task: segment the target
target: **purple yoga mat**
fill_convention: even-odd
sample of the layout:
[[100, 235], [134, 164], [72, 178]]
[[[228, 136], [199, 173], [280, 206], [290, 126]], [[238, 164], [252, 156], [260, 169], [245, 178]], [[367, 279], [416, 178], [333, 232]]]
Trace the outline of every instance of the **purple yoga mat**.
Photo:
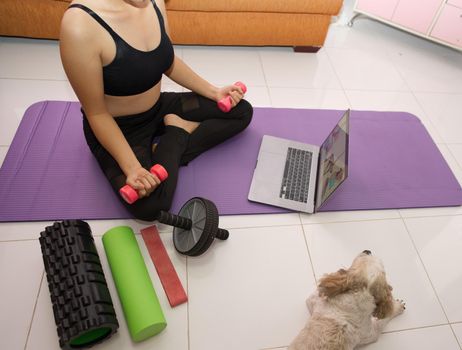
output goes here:
[[[67, 218], [100, 219], [131, 218], [112, 190], [86, 145], [82, 130], [82, 119], [79, 104], [75, 102], [45, 101], [32, 105], [25, 114], [0, 171], [0, 221], [58, 220]], [[321, 210], [327, 211], [444, 206], [462, 205], [462, 189], [439, 151], [420, 121], [409, 113], [388, 112], [352, 111], [350, 122], [350, 176], [331, 197]], [[172, 211], [176, 213], [184, 202], [194, 196], [200, 196], [215, 201], [221, 215], [233, 214], [282, 213], [284, 209], [247, 201], [247, 196], [262, 136], [267, 134], [320, 145], [343, 114], [340, 110], [322, 110], [255, 108], [253, 122], [244, 132], [200, 156], [181, 170]]]

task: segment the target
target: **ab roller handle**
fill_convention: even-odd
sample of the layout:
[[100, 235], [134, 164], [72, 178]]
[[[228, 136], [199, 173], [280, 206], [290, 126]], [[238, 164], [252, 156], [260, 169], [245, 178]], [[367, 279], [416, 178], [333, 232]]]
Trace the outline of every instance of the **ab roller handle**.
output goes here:
[[[131, 204], [138, 200], [139, 198], [138, 192], [129, 185], [124, 185], [119, 191], [119, 192], [122, 197], [127, 203]], [[155, 165], [151, 167], [150, 172], [154, 175], [158, 177], [160, 181], [164, 181], [168, 176], [168, 173], [164, 167], [159, 164], [155, 164]]]
[[191, 256], [198, 256], [204, 253], [211, 245], [215, 238], [222, 240], [227, 240], [230, 233], [226, 230], [218, 228], [218, 224], [219, 220], [218, 211], [214, 203], [204, 198], [195, 197], [185, 203], [177, 215], [172, 214], [167, 212], [161, 211], [157, 219], [160, 222], [169, 225], [174, 226], [173, 235], [173, 240], [175, 248], [179, 253]]
[[[169, 213], [170, 212], [161, 211], [157, 220], [161, 223], [178, 228], [185, 230], [191, 230], [193, 225], [193, 221], [191, 219], [173, 214]], [[224, 229], [218, 228], [216, 232], [215, 238], [222, 240], [228, 239], [229, 235], [229, 231]]]
[[[220, 110], [226, 113], [230, 111], [232, 106], [232, 100], [231, 96], [228, 96], [218, 101], [218, 106]], [[244, 83], [240, 82], [236, 82], [234, 85], [241, 87], [241, 88], [245, 94], [247, 90], [247, 88]]]

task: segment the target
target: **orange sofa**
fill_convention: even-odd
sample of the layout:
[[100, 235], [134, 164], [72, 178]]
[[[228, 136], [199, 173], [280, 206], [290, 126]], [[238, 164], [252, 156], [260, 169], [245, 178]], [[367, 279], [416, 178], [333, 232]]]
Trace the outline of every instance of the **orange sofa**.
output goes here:
[[[323, 45], [332, 16], [338, 14], [342, 5], [342, 0], [239, 0], [227, 1], [205, 0], [167, 0], [166, 5], [172, 40], [175, 44], [206, 45], [273, 46], [292, 46], [301, 51], [315, 51]], [[38, 38], [57, 39], [59, 34], [59, 26], [62, 15], [69, 4], [70, 0], [0, 0], [0, 35]]]
[[332, 16], [338, 14], [342, 5], [342, 0], [241, 0], [226, 1], [206, 0], [169, 0], [167, 3], [168, 17], [171, 29], [171, 35], [174, 42], [180, 44], [223, 45], [274, 46], [293, 46], [301, 49], [318, 48], [323, 45]]

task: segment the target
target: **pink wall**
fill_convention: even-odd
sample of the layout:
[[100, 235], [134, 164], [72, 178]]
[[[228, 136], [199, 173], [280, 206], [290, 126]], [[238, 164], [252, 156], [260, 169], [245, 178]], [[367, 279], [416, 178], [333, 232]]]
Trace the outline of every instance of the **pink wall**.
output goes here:
[[400, 0], [358, 0], [356, 7], [358, 9], [376, 16], [389, 20], [391, 20], [394, 10], [399, 1]]
[[[419, 33], [425, 36], [435, 38], [462, 48], [462, 0], [358, 0], [356, 4], [355, 10], [368, 14]], [[433, 29], [431, 28], [433, 23], [435, 23]]]
[[442, 1], [440, 0], [400, 0], [392, 19], [393, 22], [421, 33], [426, 34], [431, 26], [433, 19], [437, 13]]
[[462, 47], [462, 8], [458, 8], [450, 5], [445, 5], [432, 31], [431, 36], [445, 41], [460, 47]]
[[462, 9], [462, 0], [448, 0], [447, 3], [453, 5]]

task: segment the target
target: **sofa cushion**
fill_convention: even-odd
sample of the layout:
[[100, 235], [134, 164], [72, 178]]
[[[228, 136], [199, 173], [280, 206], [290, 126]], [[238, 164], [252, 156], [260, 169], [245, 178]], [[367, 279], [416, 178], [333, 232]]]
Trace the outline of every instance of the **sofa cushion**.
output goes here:
[[206, 0], [166, 0], [166, 6], [168, 10], [177, 11], [194, 11], [217, 12], [257, 12], [280, 13], [297, 13], [322, 14], [337, 15], [340, 9], [344, 0], [238, 0], [228, 1]]
[[[322, 14], [337, 15], [342, 5], [343, 0], [235, 0], [230, 2], [211, 0], [165, 0], [167, 9], [177, 11], [195, 11], [218, 12], [256, 12], [299, 13]], [[54, 1], [70, 3], [73, 0], [54, 0]]]

